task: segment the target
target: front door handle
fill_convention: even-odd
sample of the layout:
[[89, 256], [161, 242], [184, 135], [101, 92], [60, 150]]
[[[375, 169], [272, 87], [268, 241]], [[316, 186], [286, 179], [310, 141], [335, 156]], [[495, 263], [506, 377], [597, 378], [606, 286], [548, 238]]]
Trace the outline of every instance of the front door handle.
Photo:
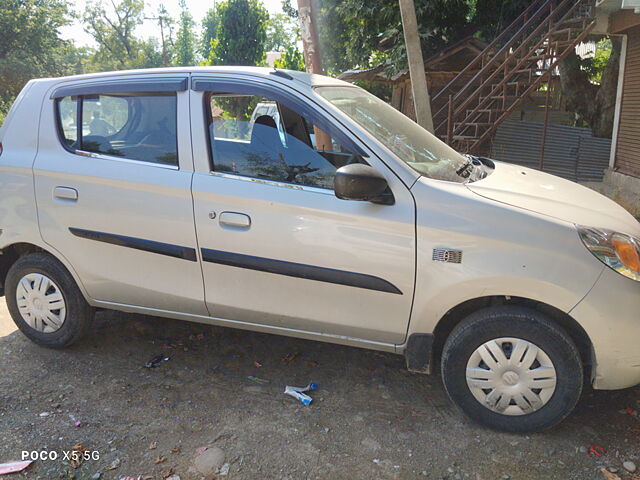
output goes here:
[[219, 218], [219, 222], [221, 226], [233, 227], [237, 228], [248, 229], [251, 225], [251, 218], [247, 215], [242, 213], [232, 212], [225, 212], [220, 213]]
[[54, 188], [53, 193], [54, 197], [58, 199], [70, 201], [78, 201], [78, 192], [76, 189], [69, 187], [58, 186]]

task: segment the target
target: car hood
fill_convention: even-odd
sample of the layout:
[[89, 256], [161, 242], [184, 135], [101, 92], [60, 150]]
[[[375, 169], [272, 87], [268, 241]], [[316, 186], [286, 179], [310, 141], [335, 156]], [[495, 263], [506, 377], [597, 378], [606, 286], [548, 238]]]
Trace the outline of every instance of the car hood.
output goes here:
[[608, 198], [586, 187], [565, 179], [535, 170], [501, 162], [495, 162], [495, 170], [484, 179], [467, 184], [468, 189], [483, 197], [576, 224], [601, 228], [605, 228], [640, 237], [640, 223], [622, 207]]

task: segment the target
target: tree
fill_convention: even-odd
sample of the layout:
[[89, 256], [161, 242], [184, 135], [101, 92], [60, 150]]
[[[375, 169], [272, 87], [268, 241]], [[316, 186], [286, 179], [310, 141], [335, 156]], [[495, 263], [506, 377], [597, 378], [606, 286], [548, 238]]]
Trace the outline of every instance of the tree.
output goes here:
[[575, 111], [591, 128], [594, 136], [599, 137], [611, 138], [613, 129], [616, 95], [621, 52], [621, 40], [616, 37], [610, 37], [611, 47], [608, 62], [598, 56], [594, 59], [582, 60], [575, 52], [571, 52], [559, 65], [560, 81], [562, 94], [567, 103], [567, 109]]
[[175, 51], [176, 56], [175, 61], [175, 65], [184, 66], [193, 65], [196, 63], [195, 52], [195, 44], [196, 42], [194, 32], [193, 33], [194, 23], [193, 18], [188, 10], [185, 0], [180, 1], [181, 12], [179, 22], [179, 29], [176, 36]]
[[299, 38], [299, 28], [285, 13], [277, 13], [269, 17], [266, 34], [267, 36], [265, 47], [266, 52], [283, 52], [294, 47]]
[[157, 39], [153, 38], [149, 38], [148, 40], [139, 42], [139, 46], [138, 53], [136, 57], [127, 68], [155, 68], [164, 66], [164, 62], [162, 48]]
[[281, 0], [281, 6], [284, 13], [289, 17], [293, 19], [298, 19], [298, 14], [297, 9], [292, 6], [291, 1], [292, 0]]
[[[390, 75], [406, 69], [407, 63], [398, 0], [320, 0], [318, 4], [318, 22], [324, 68], [334, 75], [350, 68], [365, 68], [374, 66], [373, 60], [387, 62]], [[476, 33], [485, 39], [491, 39], [513, 20], [531, 0], [415, 0], [416, 11], [423, 54], [426, 58], [448, 45], [465, 37]], [[283, 11], [292, 18], [297, 18], [297, 12], [292, 5], [292, 0], [282, 0]]]
[[274, 62], [274, 68], [282, 69], [286, 69], [300, 71], [306, 71], [305, 65], [304, 56], [295, 46], [287, 48], [281, 57]]
[[[374, 52], [384, 51], [391, 74], [407, 68], [407, 61], [400, 12], [397, 0], [324, 0], [319, 11], [319, 22], [323, 63], [328, 71], [338, 73], [347, 69], [357, 67], [365, 68], [371, 66], [370, 60]], [[445, 46], [473, 33], [474, 29], [469, 29], [470, 0], [416, 0], [415, 4], [423, 55], [428, 57]]]
[[[321, 0], [318, 18], [323, 65], [330, 74], [337, 74], [348, 69], [369, 67], [385, 64], [390, 75], [407, 68], [406, 55], [397, 0]], [[427, 58], [447, 46], [467, 36], [475, 35], [488, 42], [500, 33], [530, 4], [530, 0], [415, 0], [423, 56]], [[584, 123], [591, 127], [595, 136], [610, 137], [613, 125], [617, 79], [620, 57], [620, 41], [613, 38], [609, 56], [599, 53], [594, 60], [584, 61], [572, 52], [559, 66], [562, 93], [567, 102], [567, 108], [576, 112]], [[291, 0], [283, 0], [283, 10], [294, 19], [297, 13], [291, 4]]]
[[99, 69], [123, 69], [134, 63], [139, 53], [140, 45], [134, 35], [134, 30], [143, 20], [144, 0], [120, 0], [118, 4], [115, 0], [110, 0], [112, 11], [108, 13], [102, 2], [98, 0], [97, 2], [89, 3], [82, 18], [85, 25], [85, 31], [92, 36], [98, 45], [98, 47], [93, 58]]
[[209, 57], [209, 64], [218, 65], [257, 65], [263, 62], [265, 57], [266, 27], [269, 16], [267, 11], [259, 0], [227, 0], [218, 6], [219, 23], [216, 36]]
[[530, 5], [531, 0], [477, 0], [474, 2], [470, 2], [470, 20], [471, 26], [478, 30], [480, 37], [486, 41], [490, 41], [498, 35]]
[[160, 4], [157, 11], [157, 16], [151, 17], [145, 17], [145, 20], [150, 20], [158, 23], [161, 42], [163, 61], [163, 66], [167, 66], [172, 62], [171, 58], [173, 54], [174, 47], [173, 34], [175, 23], [174, 19], [170, 15], [163, 4]]
[[65, 0], [3, 0], [0, 11], [0, 120], [28, 79], [46, 76], [55, 76], [78, 73], [82, 51], [74, 47], [72, 43], [59, 38], [58, 29], [70, 22], [69, 6]]
[[200, 50], [201, 55], [205, 60], [209, 59], [211, 52], [211, 43], [216, 38], [219, 24], [219, 16], [216, 8], [210, 8], [202, 21], [202, 36]]

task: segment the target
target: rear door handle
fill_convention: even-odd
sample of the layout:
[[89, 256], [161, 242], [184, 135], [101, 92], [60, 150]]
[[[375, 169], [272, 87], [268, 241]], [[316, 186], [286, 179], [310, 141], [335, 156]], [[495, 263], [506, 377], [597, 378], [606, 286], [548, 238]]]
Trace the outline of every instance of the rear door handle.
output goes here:
[[71, 201], [78, 201], [78, 192], [76, 189], [69, 187], [58, 186], [54, 188], [53, 193], [54, 197], [59, 199]]
[[232, 212], [222, 212], [219, 216], [219, 223], [223, 226], [247, 229], [251, 226], [251, 218], [247, 215], [242, 213]]

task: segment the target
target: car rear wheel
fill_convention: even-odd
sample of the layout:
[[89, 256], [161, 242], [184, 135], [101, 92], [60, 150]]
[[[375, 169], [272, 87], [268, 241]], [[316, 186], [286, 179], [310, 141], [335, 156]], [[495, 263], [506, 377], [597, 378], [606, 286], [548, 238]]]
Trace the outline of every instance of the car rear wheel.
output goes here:
[[57, 259], [47, 253], [34, 253], [22, 257], [16, 261], [7, 274], [5, 292], [8, 310], [17, 326], [28, 338], [40, 345], [52, 348], [62, 348], [70, 345], [82, 337], [91, 325], [94, 313], [92, 308], [88, 305], [70, 273]]
[[461, 322], [453, 331], [445, 343], [442, 358], [442, 372], [445, 389], [455, 404], [474, 420], [488, 427], [508, 432], [527, 432], [544, 430], [552, 427], [562, 420], [572, 411], [580, 396], [583, 385], [583, 368], [579, 353], [573, 341], [563, 330], [544, 314], [532, 309], [507, 306], [488, 308], [474, 313]]

